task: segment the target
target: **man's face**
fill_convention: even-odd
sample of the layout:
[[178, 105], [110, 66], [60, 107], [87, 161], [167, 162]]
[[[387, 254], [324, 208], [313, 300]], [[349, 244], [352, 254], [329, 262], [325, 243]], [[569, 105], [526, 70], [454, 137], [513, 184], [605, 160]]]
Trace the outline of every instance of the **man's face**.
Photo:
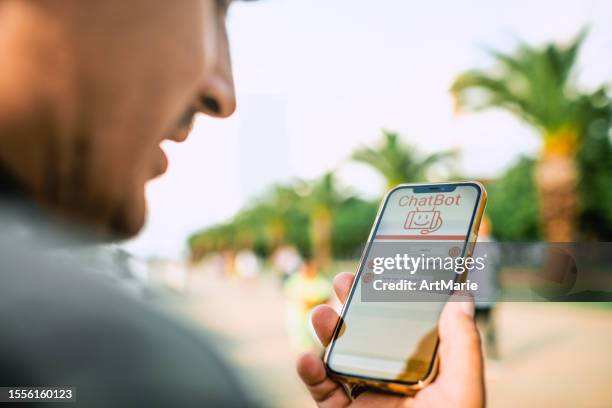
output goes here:
[[181, 141], [186, 138], [194, 114], [200, 112], [224, 118], [235, 110], [235, 100], [225, 25], [226, 1], [208, 0], [118, 0], [90, 1], [52, 0], [47, 2], [15, 2], [10, 13], [0, 6], [0, 21], [7, 21], [10, 36], [0, 57], [13, 56], [11, 66], [0, 79], [0, 89], [8, 98], [9, 114], [0, 115], [0, 132], [10, 136], [0, 136], [0, 162], [41, 202], [112, 233], [127, 236], [135, 234], [144, 224], [146, 211], [144, 192], [144, 183], [166, 171], [167, 160], [159, 145], [166, 139]]

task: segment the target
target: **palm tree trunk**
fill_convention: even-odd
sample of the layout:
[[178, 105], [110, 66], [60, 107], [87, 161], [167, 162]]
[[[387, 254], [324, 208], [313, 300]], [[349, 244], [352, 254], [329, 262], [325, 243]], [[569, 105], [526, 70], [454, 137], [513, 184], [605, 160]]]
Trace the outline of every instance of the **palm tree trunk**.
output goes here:
[[324, 206], [320, 206], [313, 212], [311, 228], [311, 234], [313, 246], [313, 258], [319, 268], [324, 268], [330, 264], [331, 258], [331, 244], [332, 222], [331, 212], [330, 209]]
[[546, 137], [544, 149], [536, 169], [536, 182], [538, 190], [540, 214], [540, 227], [544, 240], [548, 242], [570, 242], [575, 239], [575, 232], [577, 217], [577, 174], [574, 156], [576, 136], [575, 132], [566, 132], [562, 134], [553, 135]]
[[279, 218], [273, 220], [268, 224], [266, 229], [268, 241], [271, 249], [275, 249], [283, 245], [285, 240], [285, 224], [283, 219]]

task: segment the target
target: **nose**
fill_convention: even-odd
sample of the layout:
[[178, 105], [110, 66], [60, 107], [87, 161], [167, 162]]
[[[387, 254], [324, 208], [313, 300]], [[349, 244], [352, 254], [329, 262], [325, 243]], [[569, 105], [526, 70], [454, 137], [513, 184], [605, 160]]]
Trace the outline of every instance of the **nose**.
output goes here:
[[227, 35], [224, 24], [221, 25], [219, 35], [218, 54], [216, 59], [217, 63], [212, 72], [203, 79], [199, 92], [197, 104], [200, 112], [213, 117], [225, 118], [230, 116], [236, 110], [236, 100]]

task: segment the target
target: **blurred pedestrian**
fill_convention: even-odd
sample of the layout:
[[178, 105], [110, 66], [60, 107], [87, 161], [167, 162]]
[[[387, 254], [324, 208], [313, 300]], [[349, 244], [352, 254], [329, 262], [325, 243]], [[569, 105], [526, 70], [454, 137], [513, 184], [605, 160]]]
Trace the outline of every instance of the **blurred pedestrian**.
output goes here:
[[272, 267], [279, 273], [282, 284], [286, 283], [289, 278], [299, 271], [303, 261], [297, 249], [293, 245], [285, 244], [278, 247], [271, 256]]
[[499, 278], [498, 276], [501, 256], [499, 246], [491, 234], [492, 228], [490, 219], [485, 215], [482, 220], [478, 234], [478, 242], [475, 248], [473, 258], [484, 257], [484, 268], [481, 270], [473, 270], [469, 276], [469, 280], [478, 284], [478, 290], [473, 294], [475, 302], [475, 318], [479, 329], [482, 333], [484, 340], [484, 350], [487, 357], [493, 359], [498, 359], [499, 355], [497, 333], [495, 319], [495, 309], [499, 294]]
[[320, 275], [316, 262], [310, 256], [304, 256], [304, 261], [299, 271], [288, 278], [284, 287], [284, 293], [287, 301], [286, 320], [288, 334], [291, 348], [296, 352], [302, 352], [320, 349], [320, 347], [314, 336], [310, 322], [309, 316], [312, 309], [318, 305], [328, 302], [331, 296], [331, 282]]
[[253, 249], [249, 247], [244, 247], [237, 252], [235, 258], [235, 266], [238, 276], [247, 281], [252, 282], [256, 280], [260, 273], [261, 268], [261, 264], [259, 259]]

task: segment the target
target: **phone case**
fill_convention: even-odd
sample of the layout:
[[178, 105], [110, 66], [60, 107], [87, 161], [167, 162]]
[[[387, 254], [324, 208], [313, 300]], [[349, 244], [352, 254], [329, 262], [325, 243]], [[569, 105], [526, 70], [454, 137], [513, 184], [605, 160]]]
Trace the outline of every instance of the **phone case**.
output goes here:
[[[332, 343], [336, 338], [345, 314], [346, 304], [342, 308], [339, 319], [334, 330], [333, 339], [326, 349], [324, 356], [324, 361], [327, 372], [333, 378], [344, 384], [348, 389], [351, 396], [354, 389], [363, 387], [391, 393], [412, 396], [416, 394], [434, 380], [437, 374], [439, 363], [438, 353], [436, 348], [434, 356], [434, 360], [429, 373], [426, 378], [415, 384], [406, 384], [399, 382], [394, 382], [385, 380], [369, 379], [336, 373], [328, 367], [328, 361]], [[466, 256], [472, 256], [477, 238], [477, 235], [487, 202], [487, 194], [485, 188], [480, 182], [474, 181], [458, 181], [460, 182], [426, 183], [415, 183], [401, 184], [392, 189], [387, 193], [382, 201], [369, 236], [368, 241], [372, 240], [375, 228], [378, 224], [385, 203], [387, 202], [389, 195], [399, 188], [408, 187], [450, 184], [459, 185], [466, 184], [477, 185], [480, 190], [480, 197], [474, 217], [471, 229], [468, 235], [468, 240], [466, 252]], [[357, 271], [362, 269], [366, 251], [364, 251], [360, 260]], [[461, 274], [461, 282], [466, 280], [468, 274]], [[350, 293], [355, 289], [357, 279], [355, 279], [351, 288]], [[408, 225], [411, 221], [409, 216], [405, 223]], [[436, 217], [431, 222], [435, 223]], [[432, 223], [431, 227], [435, 227]]]

